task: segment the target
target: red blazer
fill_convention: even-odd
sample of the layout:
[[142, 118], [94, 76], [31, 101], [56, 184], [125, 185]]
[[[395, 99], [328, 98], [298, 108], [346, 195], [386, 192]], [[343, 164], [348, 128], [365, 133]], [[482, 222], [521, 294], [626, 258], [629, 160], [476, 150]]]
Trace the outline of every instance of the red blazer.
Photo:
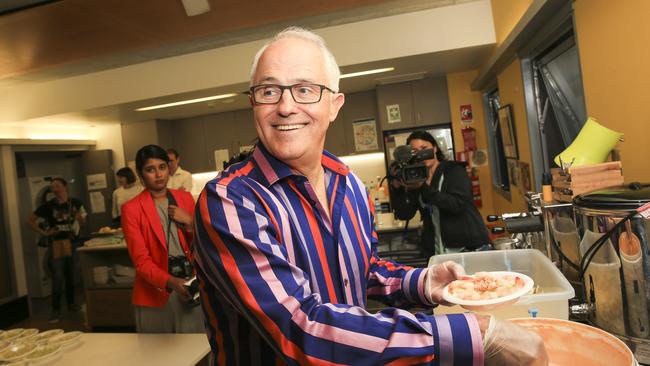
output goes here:
[[[136, 270], [132, 299], [132, 303], [136, 305], [154, 307], [164, 307], [170, 295], [166, 289], [166, 283], [170, 276], [168, 272], [168, 253], [164, 231], [151, 194], [145, 189], [142, 193], [125, 203], [122, 207], [121, 224], [127, 244], [129, 253]], [[176, 201], [179, 207], [187, 211], [193, 216], [195, 204], [191, 194], [187, 192], [169, 189]], [[188, 260], [192, 261], [190, 246], [193, 235], [192, 231], [183, 230], [179, 228], [178, 232], [181, 245]]]

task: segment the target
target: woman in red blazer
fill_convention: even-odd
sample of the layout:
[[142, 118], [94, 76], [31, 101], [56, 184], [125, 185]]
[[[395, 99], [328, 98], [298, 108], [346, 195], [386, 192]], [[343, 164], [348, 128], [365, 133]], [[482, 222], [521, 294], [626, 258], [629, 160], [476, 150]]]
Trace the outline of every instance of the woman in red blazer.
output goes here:
[[169, 159], [165, 150], [159, 146], [147, 145], [139, 150], [136, 155], [136, 170], [146, 190], [122, 206], [121, 222], [130, 255], [136, 270], [132, 299], [134, 305], [137, 331], [149, 333], [192, 333], [204, 331], [201, 310], [191, 300], [188, 288], [184, 285], [188, 279], [194, 276], [190, 246], [193, 235], [193, 218], [195, 203], [190, 193], [166, 188], [169, 177], [168, 164]]

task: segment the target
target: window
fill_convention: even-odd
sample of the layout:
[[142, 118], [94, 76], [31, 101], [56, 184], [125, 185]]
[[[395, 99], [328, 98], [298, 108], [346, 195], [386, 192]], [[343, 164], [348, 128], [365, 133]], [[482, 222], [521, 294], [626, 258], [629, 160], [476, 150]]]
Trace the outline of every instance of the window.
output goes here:
[[486, 119], [488, 138], [490, 165], [494, 186], [498, 188], [507, 195], [510, 190], [510, 186], [508, 176], [507, 163], [504, 151], [500, 124], [499, 123], [498, 111], [501, 106], [500, 102], [498, 89], [494, 89], [484, 95], [487, 120]]
[[539, 33], [539, 36], [529, 42], [528, 48], [522, 51], [522, 69], [529, 127], [529, 133], [536, 188], [541, 190], [541, 174], [556, 166], [552, 159], [572, 143], [587, 119], [578, 51], [574, 35], [572, 14], [569, 8], [549, 23], [545, 30]]

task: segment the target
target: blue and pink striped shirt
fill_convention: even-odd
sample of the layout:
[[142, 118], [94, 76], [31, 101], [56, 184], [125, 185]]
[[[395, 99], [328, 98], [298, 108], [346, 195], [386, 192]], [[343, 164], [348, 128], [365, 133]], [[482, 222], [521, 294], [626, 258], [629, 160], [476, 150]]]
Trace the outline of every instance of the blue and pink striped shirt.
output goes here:
[[482, 341], [477, 321], [472, 314], [437, 316], [417, 314], [394, 308], [371, 314], [365, 310], [366, 297], [397, 307], [412, 305], [433, 305], [423, 290], [428, 270], [408, 267], [377, 257], [377, 237], [373, 222], [374, 211], [365, 188], [358, 178], [337, 158], [325, 151], [322, 156], [329, 207], [323, 207], [306, 178], [272, 156], [259, 143], [253, 155], [246, 160], [230, 167], [207, 184], [197, 203], [195, 257], [214, 365], [460, 365], [476, 366], [483, 365]]

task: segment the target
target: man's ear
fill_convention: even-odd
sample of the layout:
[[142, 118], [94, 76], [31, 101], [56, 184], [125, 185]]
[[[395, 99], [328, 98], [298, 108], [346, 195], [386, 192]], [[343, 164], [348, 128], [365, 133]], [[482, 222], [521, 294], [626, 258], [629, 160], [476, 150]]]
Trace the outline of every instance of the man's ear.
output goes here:
[[330, 102], [330, 113], [329, 117], [330, 123], [334, 121], [336, 118], [340, 109], [343, 105], [345, 101], [345, 97], [343, 93], [333, 93]]
[[250, 93], [248, 96], [249, 101], [251, 105], [251, 107], [254, 107], [255, 105], [253, 97]]

